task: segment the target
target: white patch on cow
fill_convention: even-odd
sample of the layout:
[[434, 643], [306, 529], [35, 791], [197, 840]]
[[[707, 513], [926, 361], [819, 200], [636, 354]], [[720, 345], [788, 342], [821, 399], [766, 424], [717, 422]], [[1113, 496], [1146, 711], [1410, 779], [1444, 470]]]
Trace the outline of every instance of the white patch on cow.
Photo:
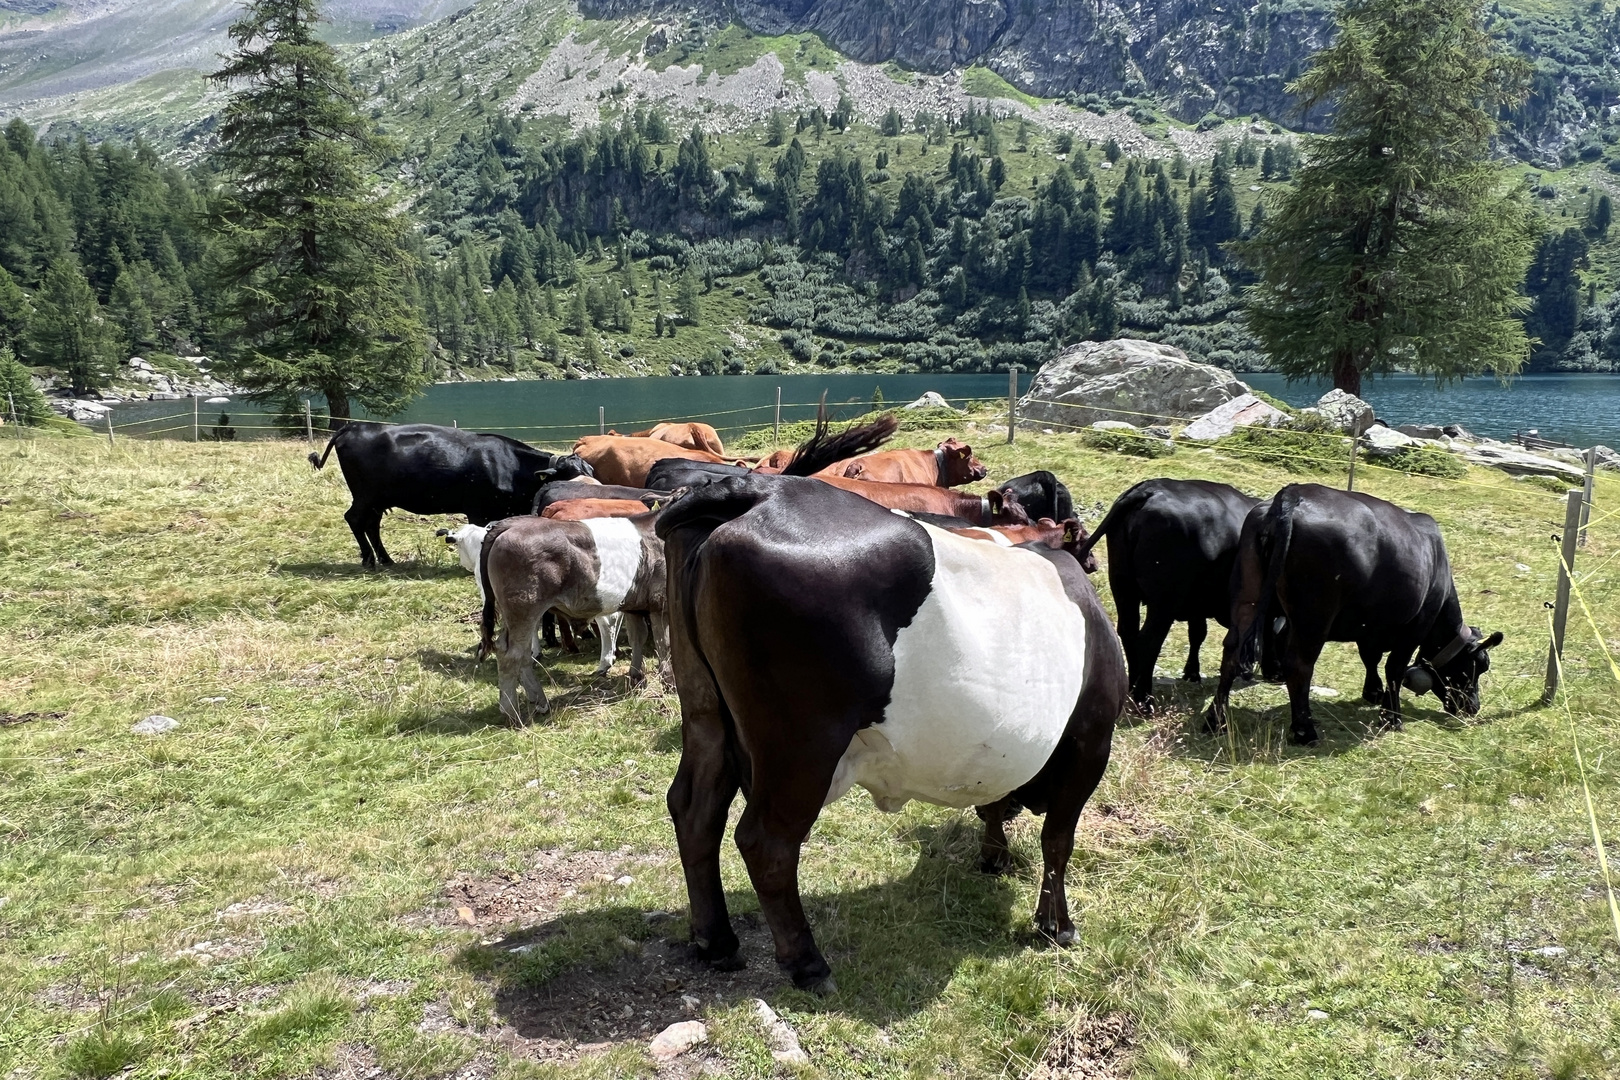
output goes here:
[[447, 534], [446, 539], [455, 549], [462, 567], [473, 574], [482, 598], [483, 594], [482, 577], [479, 564], [480, 552], [487, 528], [470, 524], [466, 524], [458, 527]]
[[832, 803], [856, 783], [868, 789], [881, 810], [893, 812], [912, 799], [960, 808], [991, 803], [1031, 780], [1050, 758], [1077, 705], [1085, 676], [1085, 620], [1079, 608], [1068, 598], [1056, 568], [1038, 553], [990, 545], [924, 525], [934, 547], [936, 567], [931, 589], [910, 625], [900, 630], [894, 646], [895, 682], [883, 723], [857, 732], [839, 764], [825, 802]]
[[593, 518], [581, 522], [592, 534], [596, 547], [600, 566], [597, 587], [599, 610], [605, 614], [619, 610], [632, 587], [642, 559], [642, 544], [640, 531], [627, 518]]
[[624, 618], [620, 612], [595, 617], [593, 621], [600, 642], [600, 660], [595, 674], [601, 675], [610, 670], [616, 658], [618, 637]]

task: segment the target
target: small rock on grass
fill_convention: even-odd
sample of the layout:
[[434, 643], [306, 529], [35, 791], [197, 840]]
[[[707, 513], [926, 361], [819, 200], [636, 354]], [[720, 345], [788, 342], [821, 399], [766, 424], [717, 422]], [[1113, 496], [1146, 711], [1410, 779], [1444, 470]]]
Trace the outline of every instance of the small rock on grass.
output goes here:
[[672, 1060], [707, 1040], [707, 1029], [702, 1021], [692, 1020], [675, 1023], [666, 1028], [653, 1039], [649, 1047], [652, 1057], [660, 1062]]
[[146, 717], [134, 725], [130, 729], [132, 733], [144, 735], [156, 735], [166, 733], [178, 727], [178, 721], [170, 717], [159, 714], [154, 714]]
[[779, 1063], [791, 1065], [804, 1065], [809, 1063], [808, 1056], [801, 1046], [793, 1029], [775, 1013], [767, 1003], [760, 999], [754, 999], [754, 1007], [772, 1049], [772, 1058]]

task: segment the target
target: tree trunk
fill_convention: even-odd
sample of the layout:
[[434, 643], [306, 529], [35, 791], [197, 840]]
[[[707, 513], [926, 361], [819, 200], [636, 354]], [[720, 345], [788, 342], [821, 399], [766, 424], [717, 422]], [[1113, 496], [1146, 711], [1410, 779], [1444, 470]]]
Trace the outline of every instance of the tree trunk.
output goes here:
[[1359, 398], [1361, 397], [1362, 371], [1356, 364], [1353, 356], [1347, 349], [1334, 355], [1332, 371], [1335, 389], [1343, 390]]
[[327, 400], [327, 410], [329, 417], [329, 430], [337, 431], [348, 424], [351, 415], [349, 398], [342, 389], [329, 389], [324, 392]]

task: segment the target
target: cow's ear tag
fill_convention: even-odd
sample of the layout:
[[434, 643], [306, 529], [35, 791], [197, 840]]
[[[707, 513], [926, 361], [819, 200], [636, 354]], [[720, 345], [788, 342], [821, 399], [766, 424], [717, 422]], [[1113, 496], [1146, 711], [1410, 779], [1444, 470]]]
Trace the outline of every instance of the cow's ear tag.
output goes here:
[[1064, 526], [1063, 541], [1064, 544], [1070, 544], [1075, 543], [1078, 539], [1075, 527], [1073, 523], [1066, 522]]

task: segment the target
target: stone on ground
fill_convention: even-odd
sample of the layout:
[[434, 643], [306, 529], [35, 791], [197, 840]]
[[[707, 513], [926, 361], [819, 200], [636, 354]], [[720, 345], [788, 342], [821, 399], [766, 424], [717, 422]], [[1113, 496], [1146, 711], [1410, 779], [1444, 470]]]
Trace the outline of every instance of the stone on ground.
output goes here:
[[658, 1061], [669, 1061], [685, 1053], [708, 1040], [706, 1026], [702, 1021], [690, 1020], [675, 1023], [666, 1028], [653, 1039], [649, 1047], [650, 1054]]
[[1092, 423], [1090, 427], [1095, 430], [1125, 430], [1134, 431], [1138, 430], [1137, 425], [1122, 421], [1103, 420]]
[[1444, 427], [1436, 425], [1410, 424], [1397, 425], [1396, 430], [1415, 439], [1435, 441], [1441, 440], [1445, 434]]
[[1225, 403], [1196, 419], [1181, 432], [1183, 438], [1199, 441], [1211, 441], [1232, 434], [1237, 428], [1260, 424], [1273, 427], [1287, 419], [1286, 414], [1252, 395], [1245, 393]]
[[1347, 434], [1360, 435], [1373, 426], [1375, 417], [1373, 407], [1358, 397], [1336, 387], [1322, 396], [1313, 409], [1330, 423]]
[[146, 717], [132, 726], [131, 732], [135, 734], [148, 735], [164, 734], [178, 727], [178, 721], [170, 717], [159, 714], [154, 714]]
[[781, 1019], [767, 1003], [760, 999], [754, 999], [755, 1011], [771, 1046], [773, 1059], [779, 1063], [793, 1065], [804, 1065], [809, 1063], [809, 1057], [802, 1048], [795, 1032], [786, 1022]]
[[1361, 444], [1370, 458], [1387, 458], [1419, 445], [1416, 439], [1399, 431], [1380, 425], [1368, 429], [1361, 437]]
[[943, 409], [955, 412], [960, 410], [954, 409], [941, 395], [934, 391], [928, 391], [911, 403], [902, 406], [902, 410]]
[[1184, 352], [1170, 346], [1132, 339], [1118, 339], [1107, 342], [1084, 342], [1066, 348], [1038, 370], [1029, 392], [1019, 401], [1019, 418], [1034, 424], [1057, 424], [1070, 429], [1083, 428], [1103, 419], [1139, 424], [1198, 417], [1248, 391], [1230, 371], [1190, 360]]
[[1473, 464], [1496, 468], [1514, 476], [1532, 475], [1547, 476], [1571, 480], [1577, 486], [1584, 481], [1584, 470], [1582, 466], [1545, 457], [1503, 443], [1487, 441], [1466, 449], [1463, 454], [1464, 459]]

